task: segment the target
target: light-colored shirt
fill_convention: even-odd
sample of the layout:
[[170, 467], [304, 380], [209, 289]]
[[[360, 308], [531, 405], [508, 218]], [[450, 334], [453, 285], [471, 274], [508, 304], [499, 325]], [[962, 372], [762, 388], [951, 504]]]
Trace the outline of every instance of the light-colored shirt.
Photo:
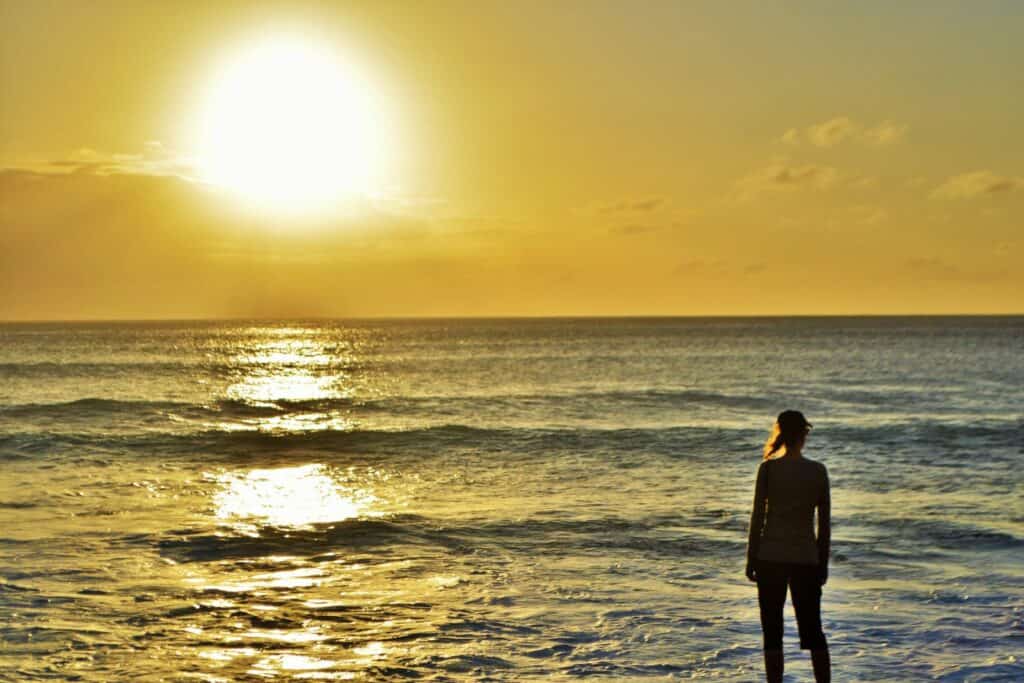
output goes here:
[[[830, 544], [830, 486], [827, 471], [823, 464], [803, 457], [785, 456], [762, 461], [758, 469], [748, 543], [748, 560], [757, 560], [806, 564], [827, 564]], [[818, 514], [818, 536], [814, 532], [814, 515], [816, 507]]]

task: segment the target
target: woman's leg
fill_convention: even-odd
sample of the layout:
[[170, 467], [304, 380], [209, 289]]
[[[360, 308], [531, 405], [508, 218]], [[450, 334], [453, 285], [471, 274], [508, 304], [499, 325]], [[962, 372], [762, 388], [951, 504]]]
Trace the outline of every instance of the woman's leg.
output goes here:
[[785, 601], [787, 586], [785, 570], [773, 563], [761, 562], [757, 564], [757, 577], [758, 595], [763, 636], [765, 669], [767, 683], [781, 683], [784, 669], [784, 660], [782, 648], [783, 630], [783, 608]]
[[820, 612], [821, 588], [817, 567], [813, 565], [794, 565], [791, 572], [789, 586], [799, 631], [801, 648], [810, 650], [816, 683], [831, 683], [831, 665], [826, 639], [822, 629]]
[[782, 683], [784, 670], [784, 655], [781, 649], [774, 650], [764, 649], [764, 656], [766, 679], [767, 683]]
[[826, 646], [825, 648], [811, 650], [811, 654], [812, 664], [816, 682], [819, 683], [830, 683], [831, 679], [831, 664], [829, 651]]

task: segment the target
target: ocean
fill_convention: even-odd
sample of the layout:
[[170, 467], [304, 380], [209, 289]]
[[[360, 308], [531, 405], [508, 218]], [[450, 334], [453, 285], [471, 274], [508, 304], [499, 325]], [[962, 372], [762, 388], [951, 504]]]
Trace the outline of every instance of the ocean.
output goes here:
[[[157, 681], [318, 680], [396, 681], [763, 680], [756, 589], [742, 575], [754, 476], [775, 415], [787, 407], [802, 410], [814, 425], [804, 454], [827, 465], [833, 486], [833, 559], [822, 610], [837, 681], [1021, 681], [1024, 673], [1024, 317], [744, 318], [287, 321], [3, 324], [0, 334], [0, 680]], [[814, 680], [787, 606], [787, 682]]]

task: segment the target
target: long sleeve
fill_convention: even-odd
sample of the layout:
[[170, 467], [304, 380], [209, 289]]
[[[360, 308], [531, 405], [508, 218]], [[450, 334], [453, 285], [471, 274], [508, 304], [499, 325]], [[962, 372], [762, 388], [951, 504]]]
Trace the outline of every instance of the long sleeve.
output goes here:
[[757, 559], [762, 529], [764, 525], [767, 503], [767, 489], [766, 484], [767, 462], [762, 462], [758, 469], [752, 510], [750, 522], [747, 552], [747, 559], [748, 563], [752, 562]]
[[817, 516], [818, 525], [817, 534], [817, 543], [819, 566], [827, 570], [830, 553], [831, 529], [831, 516], [830, 485], [827, 470], [822, 466], [824, 480], [822, 493], [817, 504], [818, 509]]

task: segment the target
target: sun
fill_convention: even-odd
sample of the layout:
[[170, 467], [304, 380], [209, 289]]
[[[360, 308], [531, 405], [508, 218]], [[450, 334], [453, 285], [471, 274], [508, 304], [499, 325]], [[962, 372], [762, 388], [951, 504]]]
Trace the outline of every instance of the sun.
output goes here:
[[356, 197], [374, 194], [379, 188], [389, 150], [386, 117], [376, 93], [352, 66], [340, 60], [328, 44], [309, 39], [285, 37], [257, 42], [235, 52], [215, 73], [203, 95], [195, 121], [195, 161], [200, 180], [226, 190], [255, 207], [303, 214], [320, 211]]

